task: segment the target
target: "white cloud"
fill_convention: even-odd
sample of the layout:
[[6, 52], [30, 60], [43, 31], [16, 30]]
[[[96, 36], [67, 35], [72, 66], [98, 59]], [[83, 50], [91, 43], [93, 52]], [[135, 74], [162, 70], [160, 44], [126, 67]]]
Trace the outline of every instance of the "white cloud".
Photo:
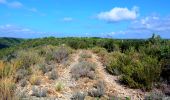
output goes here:
[[23, 7], [23, 4], [17, 1], [13, 1], [15, 2], [10, 2], [9, 1], [8, 6], [14, 8], [19, 8]]
[[63, 20], [65, 22], [69, 22], [73, 21], [73, 18], [69, 17], [64, 17]]
[[19, 8], [23, 7], [23, 4], [22, 3], [17, 1], [9, 2], [6, 0], [0, 0], [0, 4], [3, 4], [9, 7], [14, 8]]
[[0, 25], [0, 37], [8, 37], [23, 38], [35, 38], [44, 37], [53, 36], [57, 36], [61, 35], [61, 34], [54, 32], [44, 32], [33, 30], [32, 29], [19, 26], [8, 24], [4, 25]]
[[166, 17], [152, 16], [148, 16], [141, 19], [138, 19], [132, 22], [126, 30], [114, 32], [110, 32], [106, 33], [105, 37], [106, 36], [111, 36], [117, 38], [121, 38], [119, 37], [124, 38], [147, 38], [151, 37], [153, 33], [158, 34], [162, 37], [165, 38], [170, 38], [170, 17]]
[[124, 8], [116, 7], [112, 9], [109, 11], [99, 13], [97, 16], [98, 19], [107, 21], [108, 22], [115, 22], [125, 20], [133, 20], [137, 18], [138, 14], [138, 7], [134, 6], [136, 7], [133, 7], [130, 11], [128, 8]]

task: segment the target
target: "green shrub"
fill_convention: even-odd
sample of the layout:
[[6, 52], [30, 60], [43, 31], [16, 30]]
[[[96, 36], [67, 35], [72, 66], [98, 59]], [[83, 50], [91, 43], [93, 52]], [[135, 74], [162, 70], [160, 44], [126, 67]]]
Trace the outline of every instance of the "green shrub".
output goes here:
[[22, 50], [18, 52], [17, 55], [17, 60], [20, 62], [19, 67], [20, 68], [28, 69], [31, 65], [37, 64], [43, 62], [43, 58], [38, 55], [39, 54], [34, 51], [36, 50], [26, 50], [28, 51], [24, 50]]
[[159, 78], [161, 70], [161, 68], [158, 62], [157, 58], [154, 58], [145, 54], [139, 53], [131, 49], [124, 54], [125, 53], [116, 52], [111, 53], [110, 56], [112, 56], [107, 66], [107, 70], [113, 74], [123, 74], [122, 78], [121, 79], [122, 82], [129, 85], [130, 87], [135, 88], [140, 88], [151, 89], [153, 85], [153, 82], [155, 82], [160, 79]]

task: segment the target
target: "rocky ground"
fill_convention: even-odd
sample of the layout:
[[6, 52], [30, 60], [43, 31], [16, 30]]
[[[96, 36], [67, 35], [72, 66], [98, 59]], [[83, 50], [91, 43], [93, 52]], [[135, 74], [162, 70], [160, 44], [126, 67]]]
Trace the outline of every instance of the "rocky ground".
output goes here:
[[[79, 92], [85, 95], [85, 100], [96, 100], [96, 97], [94, 97], [88, 96], [88, 91], [92, 90], [93, 89], [95, 84], [96, 84], [100, 81], [103, 81], [104, 83], [104, 95], [99, 99], [102, 100], [109, 100], [109, 96], [110, 97], [120, 98], [124, 99], [129, 98], [132, 100], [143, 100], [144, 98], [145, 93], [138, 89], [131, 89], [125, 86], [120, 84], [118, 81], [119, 77], [117, 76], [110, 75], [105, 69], [105, 66], [99, 61], [99, 57], [95, 54], [90, 51], [80, 50], [79, 50], [72, 54], [71, 57], [72, 59], [69, 60], [70, 62], [67, 66], [63, 67], [63, 65], [56, 65], [56, 70], [58, 73], [58, 78], [55, 80], [49, 80], [47, 76], [47, 75], [40, 74], [40, 77], [42, 81], [40, 85], [38, 86], [34, 86], [34, 88], [45, 88], [48, 94], [43, 97], [37, 97], [32, 95], [33, 91], [33, 87], [29, 82], [27, 86], [23, 87], [22, 87], [18, 84], [17, 92], [18, 91], [23, 92], [26, 96], [28, 100], [32, 99], [35, 100], [69, 100], [74, 96], [72, 95]], [[72, 76], [71, 70], [79, 61], [80, 63], [80, 55], [85, 52], [89, 54], [92, 56], [87, 59], [85, 59], [89, 62], [95, 63], [96, 67], [95, 74], [95, 78], [93, 79], [91, 79], [87, 77], [82, 77], [77, 80], [75, 80]], [[56, 91], [55, 86], [56, 82], [58, 82], [62, 84], [62, 88], [60, 91]], [[80, 99], [74, 99], [77, 100], [82, 100]], [[110, 100], [112, 100], [112, 98], [110, 98]]]

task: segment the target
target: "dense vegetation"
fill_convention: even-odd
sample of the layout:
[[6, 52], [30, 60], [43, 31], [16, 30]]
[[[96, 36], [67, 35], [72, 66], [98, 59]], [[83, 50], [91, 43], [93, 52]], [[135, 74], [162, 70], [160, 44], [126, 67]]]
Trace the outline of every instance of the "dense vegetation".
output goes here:
[[[0, 57], [1, 61], [0, 64], [1, 68], [0, 75], [1, 82], [0, 87], [2, 87], [7, 81], [10, 87], [4, 89], [9, 89], [7, 93], [11, 93], [14, 87], [13, 78], [10, 77], [11, 74], [15, 74], [15, 82], [19, 81], [26, 75], [31, 75], [32, 70], [29, 66], [37, 64], [40, 66], [38, 68], [42, 70], [43, 73], [48, 73], [46, 72], [51, 71], [49, 75], [50, 79], [56, 79], [57, 77], [55, 70], [51, 66], [49, 70], [45, 67], [44, 62], [49, 63], [52, 61], [56, 61], [56, 63], [63, 63], [67, 60], [69, 55], [72, 51], [72, 49], [90, 49], [99, 56], [101, 61], [110, 73], [114, 75], [121, 75], [120, 82], [127, 85], [132, 88], [140, 88], [144, 90], [150, 90], [155, 87], [157, 87], [164, 83], [168, 85], [170, 84], [170, 40], [161, 39], [161, 37], [153, 35], [152, 37], [146, 40], [137, 40], [133, 39], [125, 40], [114, 39], [98, 38], [97, 37], [91, 38], [76, 38], [72, 37], [68, 38], [57, 38], [51, 37], [47, 38], [33, 39], [24, 40], [20, 39], [4, 39], [6, 38], [1, 39], [0, 45], [4, 49], [0, 49]], [[86, 68], [84, 63], [89, 64], [86, 62], [79, 62], [79, 69], [74, 69], [72, 70], [74, 74], [73, 77], [80, 78], [78, 77], [86, 76], [92, 78], [94, 77], [94, 75], [88, 76], [90, 71], [92, 72], [96, 69], [91, 68], [90, 70]], [[35, 75], [29, 79], [32, 84], [39, 84], [40, 80], [39, 82], [37, 75]], [[81, 55], [82, 59], [88, 57], [91, 55]], [[88, 73], [81, 74], [81, 69]], [[166, 94], [170, 93], [170, 91], [164, 91]], [[70, 47], [64, 47], [68, 45]], [[0, 91], [1, 94], [4, 91]]]
[[13, 38], [0, 38], [0, 49], [5, 48], [19, 44], [23, 42], [24, 40], [25, 39]]

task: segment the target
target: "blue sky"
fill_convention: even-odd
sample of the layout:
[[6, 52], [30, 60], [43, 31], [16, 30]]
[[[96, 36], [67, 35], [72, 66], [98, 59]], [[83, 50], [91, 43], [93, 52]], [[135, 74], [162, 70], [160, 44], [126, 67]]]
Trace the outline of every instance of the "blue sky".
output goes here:
[[166, 38], [170, 38], [170, 0], [163, 0], [165, 1], [159, 0], [0, 0], [0, 37], [10, 37], [29, 38], [33, 38], [51, 36], [61, 37], [74, 36], [104, 37], [121, 38], [148, 38], [154, 33], [161, 35], [161, 37]]

